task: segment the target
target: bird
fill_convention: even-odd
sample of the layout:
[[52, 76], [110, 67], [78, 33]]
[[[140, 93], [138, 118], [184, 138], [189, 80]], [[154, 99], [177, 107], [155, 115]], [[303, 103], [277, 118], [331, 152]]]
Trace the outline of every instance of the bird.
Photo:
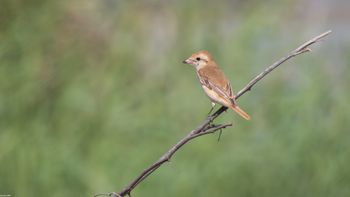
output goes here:
[[209, 113], [210, 114], [215, 106], [216, 103], [224, 106], [233, 110], [246, 120], [250, 120], [250, 116], [238, 106], [229, 81], [226, 77], [223, 71], [222, 71], [214, 60], [212, 56], [208, 51], [203, 50], [198, 52], [191, 55], [190, 57], [183, 61], [184, 64], [188, 64], [193, 66], [196, 70], [197, 75], [201, 85], [204, 91], [211, 101], [212, 108]]

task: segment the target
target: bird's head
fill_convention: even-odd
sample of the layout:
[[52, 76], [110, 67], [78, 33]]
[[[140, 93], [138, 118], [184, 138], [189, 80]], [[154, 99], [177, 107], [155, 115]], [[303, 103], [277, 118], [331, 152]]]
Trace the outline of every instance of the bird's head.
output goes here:
[[197, 69], [198, 69], [202, 67], [207, 65], [211, 60], [212, 62], [212, 57], [208, 51], [199, 51], [199, 52], [192, 54], [190, 57], [183, 61], [183, 63], [192, 65], [193, 66]]

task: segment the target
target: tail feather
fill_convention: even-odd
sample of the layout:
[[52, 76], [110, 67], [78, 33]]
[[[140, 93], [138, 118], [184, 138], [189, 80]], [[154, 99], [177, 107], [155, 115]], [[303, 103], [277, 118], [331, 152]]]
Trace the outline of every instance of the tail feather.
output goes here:
[[247, 120], [250, 120], [250, 116], [236, 105], [233, 105], [229, 107], [236, 112], [242, 117]]

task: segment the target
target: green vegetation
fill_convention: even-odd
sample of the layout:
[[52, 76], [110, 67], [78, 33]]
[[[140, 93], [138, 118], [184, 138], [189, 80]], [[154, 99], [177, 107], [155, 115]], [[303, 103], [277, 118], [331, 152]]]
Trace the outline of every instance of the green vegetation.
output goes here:
[[209, 50], [231, 80], [234, 90], [238, 91], [255, 75], [304, 41], [328, 29], [334, 32], [326, 41], [316, 45], [312, 53], [300, 56], [280, 67], [239, 100], [240, 106], [251, 115], [252, 121], [245, 121], [232, 112], [225, 113], [216, 122], [234, 122], [234, 127], [226, 129], [218, 144], [217, 135], [203, 137], [187, 145], [175, 155], [171, 163], [166, 164], [133, 191], [134, 196], [277, 196], [281, 197], [288, 196], [350, 196], [350, 94], [349, 90], [350, 78], [350, 50], [348, 17], [349, 2], [339, 1], [241, 1], [216, 3], [209, 1], [129, 1], [85, 1], [3, 0], [0, 7], [0, 194], [9, 194], [15, 197], [34, 197], [91, 196], [96, 193], [120, 190], [143, 169], [204, 119], [211, 105], [199, 86], [193, 68], [180, 62], [192, 53], [204, 49]]

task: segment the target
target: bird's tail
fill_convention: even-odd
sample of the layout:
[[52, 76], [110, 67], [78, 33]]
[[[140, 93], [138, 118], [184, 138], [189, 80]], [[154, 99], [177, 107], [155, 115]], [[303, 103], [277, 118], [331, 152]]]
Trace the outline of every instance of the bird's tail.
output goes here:
[[247, 120], [250, 120], [250, 116], [236, 105], [234, 104], [229, 107], [236, 112], [242, 117]]

